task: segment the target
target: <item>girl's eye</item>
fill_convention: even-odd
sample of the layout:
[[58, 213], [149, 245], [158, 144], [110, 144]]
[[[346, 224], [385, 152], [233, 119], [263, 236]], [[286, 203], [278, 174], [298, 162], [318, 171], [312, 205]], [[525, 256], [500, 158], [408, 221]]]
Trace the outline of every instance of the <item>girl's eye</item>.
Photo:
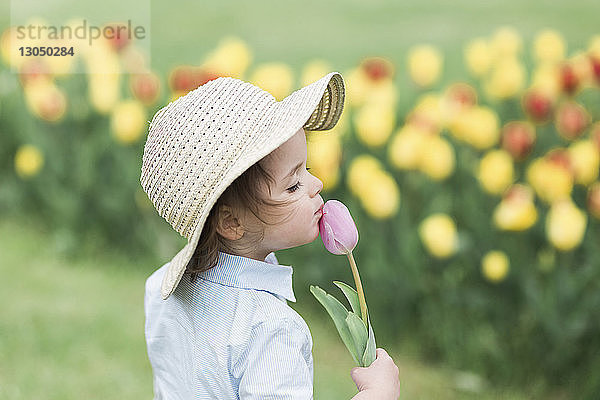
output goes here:
[[288, 189], [289, 192], [292, 193], [296, 191], [300, 186], [301, 186], [303, 185], [299, 182], [297, 183], [293, 186]]
[[[297, 183], [291, 187], [287, 189], [290, 193], [292, 193], [296, 191], [300, 186], [304, 186], [303, 185], [299, 180], [298, 183]], [[311, 169], [310, 168], [306, 168], [307, 171]]]

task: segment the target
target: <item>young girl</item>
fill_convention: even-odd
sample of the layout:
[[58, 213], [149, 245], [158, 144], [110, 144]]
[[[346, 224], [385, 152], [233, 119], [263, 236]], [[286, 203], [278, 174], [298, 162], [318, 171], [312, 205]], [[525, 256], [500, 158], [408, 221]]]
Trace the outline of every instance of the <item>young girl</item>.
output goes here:
[[[262, 89], [238, 79], [220, 78], [210, 81], [167, 105], [153, 116], [144, 150], [140, 183], [159, 213], [175, 230], [188, 239], [188, 243], [175, 257], [152, 274], [146, 282], [145, 303], [147, 351], [153, 370], [155, 399], [313, 399], [312, 337], [306, 323], [286, 302], [295, 300], [292, 284], [292, 266], [279, 265], [274, 252], [315, 241], [319, 233], [318, 223], [322, 213], [321, 181], [308, 172], [305, 130], [317, 131], [331, 129], [339, 119], [344, 104], [344, 86], [341, 74], [334, 72], [278, 101]], [[377, 349], [377, 358], [369, 368], [353, 368], [350, 375], [360, 391], [353, 399], [397, 399], [399, 395], [398, 368], [384, 349]]]

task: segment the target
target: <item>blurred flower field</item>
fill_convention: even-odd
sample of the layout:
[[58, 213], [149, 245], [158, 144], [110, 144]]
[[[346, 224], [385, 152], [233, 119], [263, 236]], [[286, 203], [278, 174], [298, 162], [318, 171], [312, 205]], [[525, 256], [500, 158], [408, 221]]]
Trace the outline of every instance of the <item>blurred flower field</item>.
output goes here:
[[[346, 107], [339, 125], [329, 133], [309, 133], [308, 163], [312, 172], [324, 182], [323, 199], [343, 198], [357, 222], [360, 238], [355, 255], [360, 266], [375, 330], [388, 340], [415, 340], [423, 357], [444, 361], [457, 368], [475, 372], [491, 382], [527, 385], [532, 382], [569, 387], [584, 398], [600, 392], [600, 165], [600, 35], [591, 37], [585, 48], [568, 49], [562, 33], [546, 28], [527, 43], [516, 29], [506, 26], [465, 43], [462, 56], [464, 68], [462, 76], [444, 77], [444, 52], [430, 44], [417, 44], [408, 52], [403, 66], [382, 57], [367, 57], [350, 70], [342, 71], [347, 87]], [[12, 66], [8, 43], [13, 31], [5, 30], [0, 39], [3, 63], [0, 72], [0, 209], [14, 214], [25, 213], [36, 216], [54, 230], [57, 247], [75, 256], [81, 244], [90, 241], [163, 259], [173, 255], [177, 245], [139, 185], [139, 171], [147, 123], [160, 107], [217, 76], [233, 76], [255, 83], [280, 99], [334, 69], [329, 60], [315, 59], [298, 71], [279, 61], [254, 65], [252, 49], [238, 37], [224, 37], [199, 65], [179, 65], [164, 76], [148, 68], [146, 73], [128, 73], [148, 64], [134, 44], [106, 42], [89, 52], [62, 62], [84, 63], [87, 74], [64, 74], [67, 65], [53, 65], [38, 57]], [[309, 283], [342, 280], [343, 260], [338, 260], [340, 268], [320, 269], [323, 251], [313, 247], [295, 252], [307, 270], [295, 286], [307, 289]]]

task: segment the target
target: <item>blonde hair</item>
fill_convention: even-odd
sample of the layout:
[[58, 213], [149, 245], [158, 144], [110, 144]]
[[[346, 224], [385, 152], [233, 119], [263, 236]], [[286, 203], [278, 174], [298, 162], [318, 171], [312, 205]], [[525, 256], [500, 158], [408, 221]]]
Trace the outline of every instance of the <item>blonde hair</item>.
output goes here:
[[[262, 216], [266, 214], [275, 215], [264, 210], [271, 210], [287, 205], [290, 201], [270, 201], [271, 188], [275, 183], [275, 179], [260, 163], [271, 155], [269, 155], [253, 165], [235, 180], [230, 185], [219, 198], [212, 208], [206, 220], [194, 253], [186, 266], [185, 274], [190, 274], [190, 281], [194, 281], [199, 273], [206, 271], [218, 264], [218, 252], [222, 251], [231, 254], [236, 254], [240, 249], [234, 242], [222, 236], [217, 232], [219, 209], [225, 205], [232, 207], [238, 216], [247, 209], [265, 225], [277, 225], [283, 221], [271, 222]], [[251, 239], [248, 247], [257, 246], [264, 237], [264, 225], [255, 231], [245, 226], [244, 237]], [[265, 191], [260, 190], [266, 186], [270, 197], [264, 195]]]

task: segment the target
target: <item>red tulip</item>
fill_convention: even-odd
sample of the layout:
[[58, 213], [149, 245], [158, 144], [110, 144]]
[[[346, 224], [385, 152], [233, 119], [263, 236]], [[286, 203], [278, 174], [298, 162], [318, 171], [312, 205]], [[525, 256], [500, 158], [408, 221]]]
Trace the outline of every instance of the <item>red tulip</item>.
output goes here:
[[469, 107], [475, 105], [477, 102], [477, 93], [475, 89], [470, 85], [462, 82], [458, 82], [453, 84], [448, 87], [445, 93], [445, 97], [450, 103], [454, 105], [459, 106], [458, 108]]
[[573, 140], [579, 137], [587, 127], [590, 122], [590, 117], [584, 107], [574, 102], [565, 102], [557, 109], [555, 125], [560, 135], [569, 140]]
[[186, 93], [211, 80], [218, 78], [216, 74], [194, 66], [184, 65], [186, 66], [179, 66], [172, 70], [169, 77], [169, 85], [172, 91], [178, 93]]
[[46, 62], [42, 59], [31, 58], [26, 60], [19, 68], [19, 76], [22, 86], [25, 87], [28, 83], [38, 79], [43, 79], [48, 80], [52, 79], [52, 75], [49, 67]]
[[536, 122], [545, 122], [549, 120], [553, 111], [553, 106], [551, 98], [540, 91], [534, 90], [530, 90], [523, 95], [522, 106], [527, 115]]
[[[124, 24], [112, 23], [114, 24], [109, 24], [103, 29], [109, 29], [107, 32], [108, 36], [107, 36], [110, 46], [117, 52], [121, 51], [125, 47], [131, 42], [130, 35], [129, 27]], [[112, 27], [112, 31], [110, 30]]]
[[597, 83], [600, 84], [600, 58], [594, 56], [590, 56], [590, 61], [592, 68], [593, 75]]
[[560, 76], [561, 82], [561, 86], [564, 92], [571, 95], [575, 93], [579, 85], [579, 79], [576, 73], [574, 68], [568, 64], [564, 64], [561, 69]]
[[152, 105], [157, 100], [160, 89], [160, 82], [158, 76], [150, 71], [149, 73], [132, 75], [130, 79], [130, 88], [134, 96], [144, 104], [147, 105]]
[[600, 183], [597, 182], [591, 186], [588, 190], [587, 199], [587, 206], [589, 211], [595, 218], [600, 219]]
[[536, 135], [534, 127], [531, 123], [520, 121], [512, 121], [505, 125], [502, 130], [502, 147], [511, 154], [515, 160], [522, 160], [530, 153], [536, 140]]
[[575, 176], [575, 170], [569, 154], [567, 150], [560, 148], [555, 149], [551, 150], [547, 153], [545, 157], [549, 162], [566, 170], [573, 176]]
[[378, 81], [384, 78], [391, 78], [393, 74], [393, 66], [389, 60], [379, 57], [371, 57], [362, 61], [361, 67], [367, 76], [373, 81]]

